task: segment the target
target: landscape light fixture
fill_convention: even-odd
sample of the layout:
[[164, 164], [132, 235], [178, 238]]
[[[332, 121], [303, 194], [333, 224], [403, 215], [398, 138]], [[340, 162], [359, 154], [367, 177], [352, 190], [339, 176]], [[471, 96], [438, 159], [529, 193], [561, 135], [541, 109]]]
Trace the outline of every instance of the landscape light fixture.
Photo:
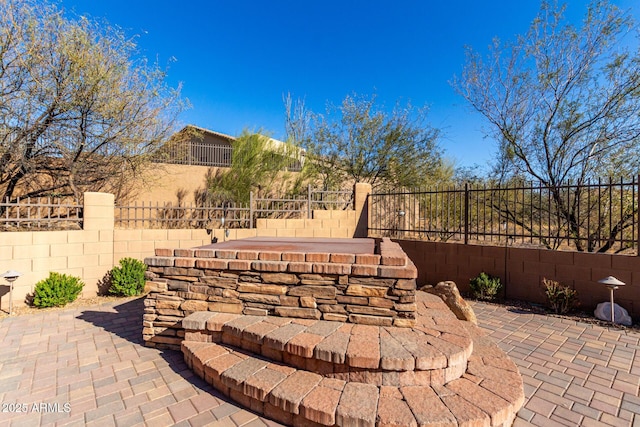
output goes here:
[[13, 270], [9, 270], [2, 274], [0, 277], [4, 278], [9, 284], [10, 288], [9, 307], [9, 314], [11, 317], [12, 313], [12, 303], [13, 283], [23, 274], [21, 273]]
[[221, 226], [221, 227], [223, 230], [223, 241], [226, 241], [226, 237], [227, 239], [229, 236], [229, 232], [228, 228], [225, 227], [227, 221], [226, 220], [226, 208], [225, 210], [225, 214], [224, 216], [220, 218]]
[[614, 295], [614, 291], [620, 287], [625, 285], [625, 283], [612, 276], [608, 276], [608, 277], [598, 280], [598, 283], [604, 284], [610, 291], [611, 318], [611, 322], [615, 324]]

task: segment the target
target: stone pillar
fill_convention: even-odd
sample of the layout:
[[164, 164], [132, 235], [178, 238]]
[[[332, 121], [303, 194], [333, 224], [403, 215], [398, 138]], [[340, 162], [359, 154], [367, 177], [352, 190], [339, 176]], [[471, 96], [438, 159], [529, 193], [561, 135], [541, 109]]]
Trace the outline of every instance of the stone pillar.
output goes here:
[[366, 183], [356, 183], [354, 187], [354, 205], [356, 216], [356, 229], [353, 237], [367, 237], [368, 233], [369, 215], [368, 197], [372, 190], [371, 184]]
[[99, 289], [102, 277], [119, 261], [114, 259], [114, 239], [115, 207], [113, 194], [94, 192], [84, 192], [83, 231], [74, 239], [78, 242], [82, 242], [83, 251], [81, 256], [69, 257], [68, 268], [82, 268], [82, 277], [86, 285], [83, 291], [83, 297], [92, 296], [99, 292], [103, 292], [107, 289]]

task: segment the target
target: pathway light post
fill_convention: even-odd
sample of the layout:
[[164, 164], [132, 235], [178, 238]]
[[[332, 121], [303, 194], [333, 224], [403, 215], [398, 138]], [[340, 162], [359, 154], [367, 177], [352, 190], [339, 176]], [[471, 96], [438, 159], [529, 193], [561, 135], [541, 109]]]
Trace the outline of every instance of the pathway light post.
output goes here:
[[9, 307], [9, 314], [11, 317], [12, 313], [12, 305], [13, 297], [12, 299], [13, 287], [13, 283], [23, 274], [14, 270], [9, 270], [2, 274], [0, 277], [4, 278], [9, 284], [10, 288]]
[[406, 213], [403, 209], [399, 208], [397, 212], [398, 219], [398, 223], [397, 238], [399, 238], [404, 235], [405, 221], [404, 221]]
[[604, 284], [610, 291], [611, 320], [612, 323], [615, 324], [614, 295], [614, 290], [618, 289], [621, 286], [625, 286], [625, 283], [612, 276], [607, 277], [599, 280], [598, 283]]

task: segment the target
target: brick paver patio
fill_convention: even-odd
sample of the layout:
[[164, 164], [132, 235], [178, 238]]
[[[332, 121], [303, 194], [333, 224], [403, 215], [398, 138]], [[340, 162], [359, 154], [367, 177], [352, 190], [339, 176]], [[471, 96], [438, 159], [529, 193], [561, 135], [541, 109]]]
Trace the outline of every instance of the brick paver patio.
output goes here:
[[[141, 330], [142, 300], [134, 300], [81, 309], [70, 309], [0, 320], [0, 410], [0, 425], [24, 426], [33, 425], [107, 425], [127, 426], [138, 425], [161, 426], [169, 425], [272, 426], [279, 425], [240, 408], [222, 397], [187, 368], [180, 352], [151, 349], [143, 347]], [[514, 425], [567, 426], [640, 426], [640, 334], [584, 324], [548, 316], [511, 312], [500, 306], [474, 303], [479, 322], [519, 366], [524, 380], [527, 400]]]
[[519, 310], [510, 311], [501, 306], [473, 303], [479, 323], [519, 367], [524, 382], [526, 402], [524, 407], [520, 410], [514, 426], [534, 425], [539, 426], [640, 426], [640, 333], [613, 328], [607, 328], [555, 317], [527, 313]]

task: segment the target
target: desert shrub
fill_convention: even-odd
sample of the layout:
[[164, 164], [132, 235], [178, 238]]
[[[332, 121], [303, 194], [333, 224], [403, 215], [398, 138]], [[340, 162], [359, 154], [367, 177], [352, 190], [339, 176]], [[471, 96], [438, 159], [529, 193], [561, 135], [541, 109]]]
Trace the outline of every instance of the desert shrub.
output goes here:
[[544, 278], [543, 277], [542, 284], [543, 282], [544, 291], [550, 306], [557, 314], [565, 314], [578, 305], [578, 292], [567, 286], [562, 286], [559, 282]]
[[130, 258], [124, 258], [119, 261], [120, 266], [114, 267], [111, 271], [111, 285], [109, 289], [109, 293], [120, 296], [132, 296], [139, 295], [143, 292], [145, 284], [145, 273], [147, 266], [142, 262], [136, 259]]
[[486, 274], [485, 272], [481, 272], [477, 277], [470, 279], [470, 287], [474, 297], [483, 300], [494, 300], [502, 288], [502, 285], [499, 278]]
[[36, 284], [33, 297], [33, 305], [41, 308], [46, 307], [63, 306], [70, 302], [74, 301], [82, 290], [84, 284], [80, 278], [55, 272], [51, 272], [47, 278], [40, 281]]

